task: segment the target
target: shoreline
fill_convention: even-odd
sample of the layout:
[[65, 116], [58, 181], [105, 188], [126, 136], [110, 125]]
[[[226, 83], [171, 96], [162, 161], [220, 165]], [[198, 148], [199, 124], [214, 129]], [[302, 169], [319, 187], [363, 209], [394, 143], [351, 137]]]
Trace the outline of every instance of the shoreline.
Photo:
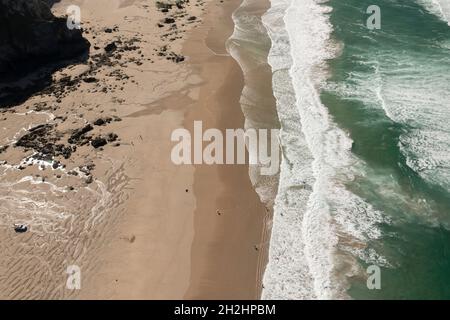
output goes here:
[[[202, 166], [195, 166], [194, 190], [197, 200], [197, 206], [195, 214], [195, 234], [192, 249], [192, 269], [190, 286], [185, 299], [258, 299], [261, 294], [261, 276], [259, 271], [264, 260], [265, 252], [255, 248], [259, 245], [264, 227], [264, 215], [266, 211], [250, 181], [248, 166]], [[188, 61], [206, 84], [200, 88], [198, 103], [188, 113], [184, 122], [186, 127], [190, 130], [194, 120], [202, 119], [205, 127], [223, 130], [230, 128], [243, 128], [245, 119], [239, 102], [244, 84], [243, 74], [238, 64], [226, 51], [225, 44], [233, 32], [234, 26], [231, 15], [242, 4], [241, 0], [226, 3], [226, 7], [217, 9], [218, 13], [210, 13], [198, 31], [193, 32], [191, 39], [184, 44], [184, 52], [192, 59]], [[197, 45], [203, 41], [205, 46]], [[217, 211], [222, 212], [219, 217]]]

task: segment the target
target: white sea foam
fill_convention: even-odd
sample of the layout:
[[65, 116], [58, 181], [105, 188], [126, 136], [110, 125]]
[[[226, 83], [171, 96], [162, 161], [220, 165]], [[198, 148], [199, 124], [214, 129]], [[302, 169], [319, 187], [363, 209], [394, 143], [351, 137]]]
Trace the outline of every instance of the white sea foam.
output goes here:
[[273, 76], [273, 92], [277, 102], [277, 110], [281, 125], [281, 132], [280, 139], [282, 144], [283, 156], [281, 166], [279, 188], [275, 206], [270, 247], [270, 255], [263, 282], [264, 286], [263, 299], [312, 299], [317, 298], [313, 288], [314, 282], [305, 254], [302, 225], [303, 217], [314, 180], [311, 163], [313, 159], [302, 131], [299, 113], [295, 107], [296, 99], [289, 71], [292, 65], [292, 58], [290, 54], [290, 44], [283, 19], [286, 10], [290, 4], [291, 0], [272, 1], [271, 7], [263, 18], [263, 22], [272, 41], [272, 45], [268, 61], [272, 68]]
[[33, 232], [39, 234], [60, 233], [61, 229], [59, 225], [61, 221], [67, 220], [72, 218], [72, 214], [67, 211], [63, 204], [56, 201], [50, 201], [48, 195], [57, 197], [66, 190], [50, 182], [41, 180], [43, 178], [32, 176], [26, 176], [14, 181], [8, 181], [5, 179], [0, 182], [1, 193], [0, 194], [0, 226], [11, 226], [17, 223], [25, 224], [32, 227]]
[[[287, 0], [271, 0], [272, 6], [263, 19], [272, 41], [272, 47], [269, 60], [273, 70], [273, 85], [279, 116], [282, 123], [282, 136], [283, 158], [279, 190], [277, 198], [270, 250], [270, 260], [266, 270], [263, 297], [283, 299], [298, 298], [313, 298], [326, 299], [346, 296], [346, 274], [336, 272], [336, 266], [342, 263], [338, 247], [363, 259], [383, 263], [384, 259], [375, 252], [342, 245], [340, 240], [344, 238], [363, 245], [372, 239], [378, 239], [381, 234], [375, 224], [386, 221], [383, 215], [345, 187], [357, 174], [358, 161], [350, 152], [352, 141], [332, 120], [319, 97], [320, 88], [326, 79], [325, 62], [336, 54], [336, 49], [331, 46], [330, 36], [332, 28], [326, 15], [331, 9], [314, 0], [299, 1]], [[356, 270], [355, 264], [346, 269]]]
[[450, 0], [417, 0], [419, 4], [421, 4], [426, 9], [433, 14], [437, 15], [440, 18], [445, 21], [450, 25]]
[[449, 81], [450, 63], [435, 61], [429, 57], [412, 57], [408, 62], [410, 64], [407, 81], [393, 69], [391, 64], [386, 65], [382, 71], [382, 85], [381, 94], [385, 102], [382, 106], [388, 116], [396, 122], [406, 125], [411, 128], [400, 137], [400, 149], [407, 158], [407, 164], [425, 179], [446, 189], [450, 188], [450, 156], [448, 150], [450, 150], [450, 129], [448, 125], [448, 119], [450, 119], [450, 90]]
[[382, 108], [387, 116], [395, 122], [404, 125], [407, 129], [400, 136], [399, 148], [406, 157], [407, 165], [425, 179], [432, 183], [448, 189], [450, 185], [450, 157], [448, 151], [450, 147], [450, 130], [448, 124], [450, 117], [450, 91], [449, 80], [450, 65], [446, 60], [445, 48], [435, 47], [443, 52], [427, 55], [412, 52], [402, 53], [401, 63], [398, 58], [399, 53], [389, 51], [374, 53], [372, 57], [368, 56], [366, 62], [360, 62], [372, 69], [373, 73], [353, 71], [344, 85], [332, 89], [344, 98], [355, 99], [363, 102], [366, 107], [375, 109]]
[[[0, 163], [0, 226], [6, 226], [10, 227], [17, 223], [24, 224], [30, 227], [30, 231], [41, 236], [51, 234], [58, 240], [66, 241], [69, 233], [73, 231], [73, 224], [84, 224], [83, 230], [90, 230], [101, 221], [111, 201], [112, 193], [108, 191], [106, 185], [98, 180], [94, 181], [96, 186], [92, 185], [70, 191], [68, 191], [68, 186], [46, 179], [41, 176], [27, 175], [21, 175], [22, 171], [18, 168], [32, 165], [45, 168], [54, 171], [53, 162], [36, 159], [31, 156], [23, 159], [19, 165], [12, 165], [5, 163]], [[69, 176], [66, 169], [60, 167], [56, 169], [67, 178]], [[76, 168], [79, 178], [85, 178], [86, 174]], [[84, 211], [91, 212], [85, 215], [79, 214]]]

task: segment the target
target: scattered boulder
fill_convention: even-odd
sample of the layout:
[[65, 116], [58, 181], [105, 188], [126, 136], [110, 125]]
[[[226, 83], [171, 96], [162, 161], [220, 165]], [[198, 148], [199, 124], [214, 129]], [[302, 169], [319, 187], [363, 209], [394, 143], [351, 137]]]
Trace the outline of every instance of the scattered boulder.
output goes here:
[[99, 82], [97, 81], [99, 80], [94, 77], [85, 77], [87, 78], [83, 78], [83, 81], [86, 83], [92, 83]]
[[107, 136], [107, 141], [110, 142], [114, 142], [118, 139], [118, 135], [114, 133], [109, 133]]
[[105, 138], [101, 137], [96, 137], [91, 141], [91, 145], [96, 149], [106, 145], [107, 144], [107, 140]]
[[43, 124], [32, 128], [28, 130], [28, 133], [23, 136], [15, 143], [15, 147], [21, 147], [26, 149], [24, 150], [33, 150], [38, 153], [35, 158], [46, 160], [50, 160], [56, 156], [62, 156], [67, 159], [71, 156], [72, 148], [60, 143], [56, 143], [61, 139], [61, 134], [55, 130], [55, 125], [49, 124]]
[[87, 133], [93, 130], [93, 128], [91, 124], [88, 124], [82, 128], [78, 129], [75, 130], [67, 141], [71, 144], [85, 144], [86, 141], [84, 141], [89, 139], [89, 137], [86, 137], [86, 133]]
[[54, 161], [52, 165], [53, 170], [54, 169], [57, 169], [59, 167], [60, 163], [59, 161]]
[[18, 233], [24, 233], [28, 231], [28, 227], [26, 225], [22, 224], [15, 224], [14, 227], [15, 232]]
[[112, 42], [105, 46], [105, 52], [110, 53], [116, 50], [117, 48], [117, 46], [115, 42]]
[[173, 18], [167, 17], [164, 19], [164, 23], [166, 24], [170, 24], [175, 23], [175, 19]]
[[94, 176], [90, 175], [85, 179], [85, 183], [87, 184], [91, 184], [93, 181], [93, 177]]
[[114, 119], [108, 117], [106, 118], [100, 118], [94, 121], [94, 125], [99, 126], [103, 126], [109, 123]]

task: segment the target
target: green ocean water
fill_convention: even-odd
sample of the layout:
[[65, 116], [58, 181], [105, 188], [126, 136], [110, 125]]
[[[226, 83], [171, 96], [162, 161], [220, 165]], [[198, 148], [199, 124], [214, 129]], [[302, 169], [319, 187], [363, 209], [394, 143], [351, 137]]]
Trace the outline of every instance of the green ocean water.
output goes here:
[[[334, 8], [329, 17], [334, 29], [333, 36], [343, 47], [338, 57], [329, 62], [331, 76], [320, 97], [337, 124], [348, 133], [354, 142], [352, 152], [362, 161], [361, 172], [347, 187], [388, 218], [389, 222], [379, 226], [382, 232], [381, 238], [368, 242], [368, 248], [377, 252], [386, 261], [379, 264], [381, 268], [381, 290], [368, 290], [365, 277], [352, 279], [348, 294], [357, 299], [450, 299], [450, 92], [450, 28], [444, 20], [431, 12], [421, 3], [411, 0], [331, 0], [326, 4]], [[381, 30], [368, 30], [366, 26], [367, 8], [371, 5], [378, 5], [381, 10]], [[375, 262], [360, 259], [359, 263], [365, 267]]]

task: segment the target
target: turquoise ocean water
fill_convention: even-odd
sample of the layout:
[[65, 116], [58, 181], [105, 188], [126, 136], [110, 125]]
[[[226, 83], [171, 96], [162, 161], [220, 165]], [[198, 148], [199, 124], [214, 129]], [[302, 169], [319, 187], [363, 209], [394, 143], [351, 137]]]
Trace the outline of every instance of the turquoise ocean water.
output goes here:
[[[265, 274], [263, 298], [291, 298], [450, 299], [450, 29], [448, 21], [450, 14], [450, 2], [442, 0], [271, 0], [271, 9], [261, 18], [272, 43], [268, 61], [272, 69], [273, 89], [280, 121], [283, 153], [278, 194], [276, 200], [269, 263]], [[381, 29], [370, 30], [366, 27], [367, 7], [377, 5], [381, 11]], [[369, 290], [366, 284], [368, 267], [373, 265], [380, 267], [381, 290]]]
[[[368, 290], [364, 281], [352, 281], [349, 293], [356, 298], [450, 298], [450, 71], [450, 28], [444, 16], [440, 16], [437, 3], [411, 0], [357, 1], [346, 0], [328, 2], [333, 9], [329, 20], [333, 26], [333, 37], [344, 44], [341, 55], [329, 63], [332, 75], [327, 88], [322, 93], [321, 97], [336, 122], [349, 133], [353, 141], [352, 152], [364, 162], [366, 174], [348, 183], [348, 188], [360, 196], [389, 218], [390, 222], [380, 226], [381, 238], [367, 244], [384, 257], [387, 262], [381, 271], [382, 290]], [[364, 25], [364, 8], [376, 3], [381, 9], [381, 30], [368, 31]]]

